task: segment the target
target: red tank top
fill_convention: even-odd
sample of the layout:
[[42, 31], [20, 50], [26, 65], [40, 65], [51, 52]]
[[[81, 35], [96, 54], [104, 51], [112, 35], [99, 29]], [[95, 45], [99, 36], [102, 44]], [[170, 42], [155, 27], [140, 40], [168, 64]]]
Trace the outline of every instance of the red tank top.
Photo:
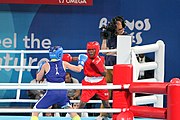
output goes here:
[[[92, 62], [92, 59], [88, 58], [86, 62], [85, 63], [84, 68], [84, 72], [85, 76], [92, 77], [97, 77], [102, 76], [98, 69], [97, 68]], [[104, 67], [103, 65], [102, 67]]]

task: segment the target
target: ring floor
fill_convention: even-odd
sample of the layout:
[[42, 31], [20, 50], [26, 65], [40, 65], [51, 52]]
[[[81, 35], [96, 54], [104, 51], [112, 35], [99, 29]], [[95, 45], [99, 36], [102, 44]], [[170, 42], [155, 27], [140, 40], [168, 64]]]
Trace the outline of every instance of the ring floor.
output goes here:
[[[0, 116], [0, 120], [30, 120], [30, 116]], [[71, 120], [71, 118], [63, 117], [39, 117], [39, 120]], [[159, 120], [161, 119], [157, 119], [143, 118], [134, 118], [134, 120]], [[81, 118], [81, 120], [95, 120], [96, 117], [87, 117], [89, 118], [85, 117], [87, 118]]]

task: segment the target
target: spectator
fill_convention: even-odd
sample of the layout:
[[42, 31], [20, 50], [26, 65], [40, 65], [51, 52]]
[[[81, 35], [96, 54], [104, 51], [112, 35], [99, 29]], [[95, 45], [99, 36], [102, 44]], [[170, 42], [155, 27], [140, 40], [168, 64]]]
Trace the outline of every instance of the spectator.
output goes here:
[[[76, 89], [69, 89], [68, 92], [68, 96], [70, 100], [78, 100], [80, 96], [80, 90]], [[77, 79], [73, 78], [70, 72], [66, 72], [65, 81], [65, 83], [79, 83], [79, 81]]]
[[[140, 71], [139, 74], [138, 80], [145, 79], [154, 78], [154, 70], [147, 70], [145, 71]], [[139, 63], [152, 62], [153, 60], [148, 57], [144, 54], [138, 54], [137, 57], [137, 59]], [[135, 97], [146, 96], [151, 95], [153, 94], [147, 94], [139, 93], [135, 93]], [[153, 106], [153, 104], [147, 104], [147, 106]]]
[[[79, 103], [73, 103], [73, 109], [78, 109], [79, 107]], [[88, 113], [86, 112], [82, 112], [81, 115], [81, 117], [88, 117]], [[70, 117], [69, 113], [67, 113], [65, 117]]]
[[[60, 116], [59, 112], [53, 113], [47, 112], [49, 113], [44, 113], [43, 116], [52, 117], [60, 117]], [[47, 109], [57, 109], [58, 108], [58, 104], [55, 104], [51, 106]]]
[[[140, 71], [139, 76], [138, 80], [139, 79], [143, 79], [154, 78], [154, 70], [148, 70], [144, 71]], [[139, 63], [151, 62], [154, 61], [150, 58], [146, 56], [144, 55], [146, 54], [138, 54], [137, 57], [137, 59]]]

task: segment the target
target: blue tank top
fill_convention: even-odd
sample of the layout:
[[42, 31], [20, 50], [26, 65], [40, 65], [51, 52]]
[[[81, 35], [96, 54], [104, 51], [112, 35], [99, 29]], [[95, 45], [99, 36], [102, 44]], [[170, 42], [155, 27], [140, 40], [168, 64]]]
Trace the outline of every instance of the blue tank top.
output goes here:
[[50, 68], [48, 73], [46, 73], [47, 82], [58, 83], [64, 82], [65, 81], [65, 77], [66, 73], [64, 70], [62, 63], [62, 62], [60, 59], [59, 61], [51, 62], [52, 61], [49, 62]]

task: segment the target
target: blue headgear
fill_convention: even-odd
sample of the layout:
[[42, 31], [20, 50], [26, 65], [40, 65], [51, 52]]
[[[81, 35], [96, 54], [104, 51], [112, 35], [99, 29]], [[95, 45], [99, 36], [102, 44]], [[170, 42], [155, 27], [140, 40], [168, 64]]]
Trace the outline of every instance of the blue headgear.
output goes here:
[[50, 59], [62, 60], [63, 54], [63, 48], [60, 46], [53, 46], [55, 47], [51, 47], [49, 50], [49, 55]]

